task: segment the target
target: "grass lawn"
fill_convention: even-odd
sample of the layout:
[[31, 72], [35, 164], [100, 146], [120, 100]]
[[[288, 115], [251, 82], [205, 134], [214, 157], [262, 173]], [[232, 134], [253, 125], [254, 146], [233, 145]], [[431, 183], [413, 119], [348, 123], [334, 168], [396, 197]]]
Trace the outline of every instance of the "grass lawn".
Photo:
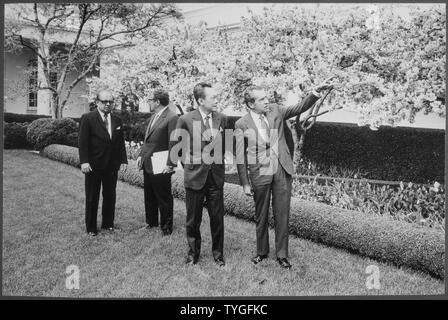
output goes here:
[[[294, 269], [287, 271], [280, 269], [274, 261], [274, 233], [270, 230], [271, 258], [256, 267], [249, 262], [255, 251], [255, 224], [233, 217], [225, 216], [225, 268], [219, 268], [214, 264], [211, 254], [211, 242], [208, 217], [205, 211], [202, 225], [203, 245], [200, 263], [195, 266], [184, 266], [184, 260], [187, 249], [184, 225], [185, 221], [185, 203], [175, 199], [174, 230], [172, 236], [162, 237], [160, 230], [139, 230], [144, 224], [143, 190], [118, 181], [117, 193], [116, 224], [122, 229], [114, 233], [102, 232], [95, 238], [86, 237], [84, 222], [84, 178], [80, 170], [39, 156], [23, 150], [5, 150], [3, 168], [3, 295], [23, 296], [70, 297], [180, 297], [230, 296], [388, 295], [444, 294], [444, 282], [409, 269], [400, 268], [294, 237], [290, 237], [290, 259]], [[366, 268], [369, 264], [379, 266], [381, 289], [367, 290], [366, 285]], [[66, 286], [66, 267], [74, 264], [80, 269], [80, 289], [68, 290]]]

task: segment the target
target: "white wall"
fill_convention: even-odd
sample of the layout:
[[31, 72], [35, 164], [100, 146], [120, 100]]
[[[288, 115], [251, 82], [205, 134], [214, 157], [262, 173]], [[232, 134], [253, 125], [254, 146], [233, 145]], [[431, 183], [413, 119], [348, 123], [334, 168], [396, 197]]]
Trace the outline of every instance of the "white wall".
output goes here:
[[4, 105], [4, 112], [8, 112], [24, 114], [27, 113], [28, 99], [28, 95], [27, 91], [22, 89], [27, 88], [28, 81], [24, 77], [24, 71], [27, 67], [28, 62], [33, 56], [32, 52], [25, 48], [21, 53], [16, 55], [5, 51], [4, 58], [4, 94], [6, 97]]
[[[63, 112], [63, 116], [68, 117], [80, 117], [84, 113], [89, 111], [88, 101], [87, 99], [88, 87], [84, 79], [79, 82], [73, 89], [70, 96], [65, 108]], [[72, 72], [68, 74], [66, 81], [67, 87], [77, 77], [77, 73]]]
[[[27, 68], [27, 64], [33, 53], [29, 50], [25, 48], [21, 54], [13, 54], [5, 51], [4, 66], [4, 90], [6, 98], [4, 105], [4, 112], [8, 112], [24, 114], [29, 113], [37, 113], [28, 110], [28, 93], [26, 89], [28, 81], [23, 70]], [[88, 92], [88, 87], [84, 79], [76, 85], [72, 92], [63, 113], [63, 116], [68, 117], [80, 117], [81, 115], [89, 110], [86, 96]], [[66, 83], [67, 87], [77, 76], [77, 72], [72, 72], [67, 75]], [[17, 88], [21, 82], [22, 83], [19, 90]]]

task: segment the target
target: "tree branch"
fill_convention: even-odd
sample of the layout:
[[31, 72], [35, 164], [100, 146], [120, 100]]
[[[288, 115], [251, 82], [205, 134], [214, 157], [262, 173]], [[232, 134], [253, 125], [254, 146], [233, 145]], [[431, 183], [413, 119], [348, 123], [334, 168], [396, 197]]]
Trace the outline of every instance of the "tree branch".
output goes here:
[[39, 28], [41, 33], [44, 35], [45, 33], [45, 29], [41, 23], [38, 16], [38, 12], [37, 3], [35, 3], [34, 2], [33, 7], [35, 18], [34, 22], [36, 23], [38, 28]]
[[70, 96], [73, 89], [88, 73], [92, 71], [93, 68], [98, 60], [98, 59], [104, 51], [103, 50], [99, 50], [95, 56], [93, 57], [91, 62], [88, 68], [77, 77], [70, 85], [67, 90], [67, 92], [66, 96], [61, 105], [61, 108], [63, 108], [67, 102]]
[[[321, 112], [323, 113], [318, 113], [321, 106], [328, 95], [332, 90], [331, 88], [330, 91], [329, 89], [321, 100], [319, 104], [312, 107], [311, 112], [307, 115], [303, 121], [299, 121], [301, 129], [305, 131], [309, 130], [315, 123], [317, 117], [330, 111], [328, 110]], [[305, 125], [311, 118], [312, 120], [309, 125]]]
[[31, 45], [26, 43], [22, 35], [18, 35], [21, 45], [29, 49], [35, 54], [43, 60], [44, 59], [42, 55], [40, 54], [36, 48]]
[[53, 93], [57, 93], [57, 92], [54, 88], [46, 86], [45, 87], [41, 87], [39, 84], [38, 89], [41, 90], [49, 90], [53, 92]]
[[[117, 35], [135, 33], [146, 29], [150, 27], [151, 26], [151, 22], [162, 12], [162, 6], [159, 6], [157, 10], [149, 17], [145, 24], [141, 27], [136, 28], [128, 30], [123, 30], [114, 32], [107, 34], [106, 34], [102, 37], [98, 37], [96, 41], [90, 45], [87, 49], [88, 50], [93, 47], [97, 45], [105, 40], [110, 39]], [[111, 17], [112, 16], [108, 16], [104, 21], [105, 21]], [[103, 25], [103, 20], [102, 22], [102, 27]]]
[[54, 5], [53, 16], [49, 18], [48, 19], [45, 25], [45, 30], [47, 30], [51, 22], [57, 19], [64, 17], [68, 18], [69, 17], [73, 14], [73, 11], [67, 14], [65, 13], [63, 13], [59, 15], [56, 14], [56, 2]]
[[73, 53], [74, 49], [78, 47], [78, 42], [82, 33], [84, 26], [87, 21], [86, 16], [87, 18], [87, 7], [85, 3], [82, 7], [82, 11], [80, 16], [81, 18], [81, 22], [76, 35], [75, 39], [68, 52], [66, 60], [67, 60], [65, 65], [62, 69], [62, 72], [59, 80], [58, 91], [59, 92], [61, 92], [64, 86], [66, 77], [67, 76], [67, 72], [70, 66], [73, 62]]

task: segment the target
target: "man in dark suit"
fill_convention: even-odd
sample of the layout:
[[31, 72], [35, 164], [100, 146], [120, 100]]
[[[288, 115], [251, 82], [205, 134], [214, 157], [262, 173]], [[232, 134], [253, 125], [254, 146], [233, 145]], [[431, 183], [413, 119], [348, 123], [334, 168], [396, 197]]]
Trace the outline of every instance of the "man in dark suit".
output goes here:
[[276, 105], [269, 105], [264, 88], [253, 86], [248, 88], [245, 93], [244, 99], [249, 112], [235, 123], [236, 153], [237, 168], [241, 184], [246, 195], [253, 196], [255, 203], [255, 210], [257, 254], [252, 260], [255, 265], [268, 257], [269, 250], [268, 227], [268, 217], [271, 195], [275, 226], [275, 242], [277, 261], [282, 268], [289, 269], [291, 265], [288, 260], [288, 235], [292, 177], [294, 170], [292, 155], [285, 138], [285, 120], [298, 115], [312, 107], [320, 96], [319, 92], [332, 86], [329, 82], [331, 78], [320, 85], [299, 104], [287, 108]]
[[144, 181], [144, 193], [146, 228], [155, 227], [159, 225], [159, 209], [160, 211], [160, 224], [163, 235], [168, 235], [172, 233], [173, 223], [173, 197], [171, 191], [171, 176], [174, 165], [169, 156], [167, 157], [166, 166], [161, 173], [155, 174], [153, 172], [152, 162], [151, 158], [155, 152], [169, 151], [171, 133], [175, 130], [178, 117], [169, 107], [169, 96], [167, 92], [158, 88], [154, 93], [150, 103], [150, 110], [154, 112], [148, 122], [143, 146], [140, 155], [137, 159], [137, 163], [140, 169], [143, 169]]
[[86, 204], [85, 215], [87, 231], [90, 236], [95, 236], [97, 233], [97, 214], [100, 190], [102, 185], [103, 202], [102, 207], [102, 229], [106, 229], [110, 231], [114, 231], [114, 222], [116, 195], [117, 174], [120, 167], [125, 171], [127, 164], [127, 156], [125, 146], [121, 119], [110, 113], [113, 107], [114, 101], [112, 94], [106, 90], [101, 90], [97, 95], [97, 109], [82, 115], [80, 122], [79, 133], [79, 154], [81, 166], [81, 170], [85, 175], [85, 182]]
[[200, 229], [204, 200], [206, 201], [210, 222], [212, 241], [212, 253], [215, 261], [220, 267], [225, 265], [223, 254], [224, 232], [224, 217], [223, 190], [225, 169], [224, 165], [223, 138], [227, 120], [225, 115], [217, 112], [217, 93], [211, 85], [206, 83], [199, 83], [194, 88], [194, 96], [199, 108], [180, 117], [177, 123], [176, 133], [182, 136], [182, 144], [186, 147], [186, 151], [182, 153], [182, 162], [184, 166], [184, 181], [186, 192], [186, 230], [189, 249], [186, 261], [187, 264], [196, 264], [199, 258], [201, 246], [201, 238]]

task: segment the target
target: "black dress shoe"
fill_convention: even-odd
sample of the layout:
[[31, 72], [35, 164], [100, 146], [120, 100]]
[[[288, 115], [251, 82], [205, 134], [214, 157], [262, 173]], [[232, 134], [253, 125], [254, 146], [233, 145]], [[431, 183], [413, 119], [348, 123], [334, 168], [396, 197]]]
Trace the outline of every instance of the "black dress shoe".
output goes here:
[[148, 230], [154, 227], [149, 225], [150, 224], [144, 224], [146, 225], [142, 227], [138, 230]]
[[257, 264], [263, 261], [263, 260], [268, 258], [268, 255], [257, 255], [257, 256], [251, 259], [251, 260], [253, 264]]
[[281, 267], [285, 269], [291, 269], [292, 265], [290, 264], [286, 258], [277, 258], [277, 261], [280, 266]]
[[198, 258], [194, 258], [193, 256], [188, 255], [186, 259], [185, 264], [189, 265], [193, 265], [197, 264], [198, 260]]
[[92, 232], [88, 232], [88, 236], [93, 237], [95, 237], [97, 234], [98, 233]]
[[221, 257], [222, 258], [215, 259], [215, 263], [220, 267], [221, 267], [225, 266], [225, 262], [223, 258]]

